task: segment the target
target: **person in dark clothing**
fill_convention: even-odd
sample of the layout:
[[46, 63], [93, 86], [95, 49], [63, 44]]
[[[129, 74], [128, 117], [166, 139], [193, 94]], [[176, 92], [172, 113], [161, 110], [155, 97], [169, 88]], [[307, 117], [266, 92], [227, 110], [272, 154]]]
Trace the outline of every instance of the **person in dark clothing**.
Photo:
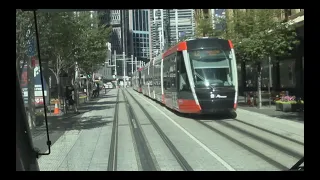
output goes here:
[[73, 105], [74, 103], [74, 101], [72, 97], [72, 93], [74, 90], [75, 89], [71, 86], [66, 86], [66, 100], [68, 101], [69, 105]]
[[99, 95], [100, 88], [100, 84], [99, 83], [95, 83], [94, 89], [93, 92], [93, 97], [98, 97]]
[[66, 101], [68, 101], [69, 106], [72, 106], [75, 111], [76, 113], [77, 111], [77, 110], [74, 99], [73, 98], [72, 92], [75, 90], [74, 87], [70, 86], [66, 86]]
[[97, 95], [98, 97], [100, 93], [100, 84], [98, 83], [96, 83]]

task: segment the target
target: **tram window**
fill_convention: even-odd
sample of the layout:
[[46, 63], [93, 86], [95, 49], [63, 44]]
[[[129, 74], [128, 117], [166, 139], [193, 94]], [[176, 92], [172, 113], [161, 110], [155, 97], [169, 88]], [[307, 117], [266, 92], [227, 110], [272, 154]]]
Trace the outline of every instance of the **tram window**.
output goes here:
[[179, 60], [177, 59], [180, 65], [180, 72], [178, 73], [179, 75], [179, 91], [186, 91], [190, 90], [190, 86], [189, 81], [187, 75], [186, 67], [184, 62], [182, 52], [178, 52], [178, 54], [177, 58], [179, 58]]
[[175, 68], [176, 70], [175, 65], [172, 65], [173, 67], [171, 72], [170, 73], [171, 87], [171, 88], [175, 88], [176, 86], [176, 73]]

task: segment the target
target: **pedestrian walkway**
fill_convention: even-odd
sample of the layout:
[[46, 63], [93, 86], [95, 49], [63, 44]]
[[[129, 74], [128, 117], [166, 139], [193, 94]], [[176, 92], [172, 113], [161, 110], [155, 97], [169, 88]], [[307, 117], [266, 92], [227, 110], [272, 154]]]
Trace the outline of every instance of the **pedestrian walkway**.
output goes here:
[[[78, 113], [71, 112], [67, 114], [62, 113], [58, 115], [47, 113], [48, 126], [49, 132], [49, 136], [52, 143], [52, 144], [56, 142], [64, 133], [66, 131], [71, 130], [74, 125], [77, 121], [78, 119], [82, 117], [84, 113], [94, 110], [95, 110], [99, 107], [97, 107], [92, 106], [99, 101], [99, 100], [110, 96], [108, 95], [102, 94], [97, 98], [93, 98], [85, 103], [81, 103], [78, 109]], [[47, 141], [47, 133], [45, 123], [44, 123], [40, 126], [38, 126], [32, 129], [31, 132], [34, 147], [42, 152], [46, 152], [48, 150]]]
[[[304, 112], [290, 112], [276, 111], [276, 108], [274, 104], [270, 105], [272, 106], [267, 105], [263, 105], [261, 109], [259, 109], [256, 107], [252, 107], [248, 106], [244, 99], [245, 99], [244, 97], [240, 96], [239, 95], [238, 102], [239, 108], [245, 110], [254, 112], [266, 115], [272, 117], [274, 117], [282, 119], [295, 121], [299, 122], [304, 123]], [[268, 100], [264, 98], [264, 102], [268, 102]], [[263, 104], [267, 104], [269, 103], [265, 103]]]
[[102, 92], [99, 99], [98, 97], [96, 101], [86, 103], [86, 107], [82, 106], [79, 110], [87, 110], [76, 118], [64, 120], [65, 124], [61, 123], [52, 131], [57, 131], [64, 128], [64, 132], [51, 147], [51, 154], [48, 156], [41, 156], [38, 161], [39, 165], [41, 171], [70, 171], [105, 170], [107, 169], [108, 161], [110, 138], [112, 130], [112, 125], [114, 109], [116, 103], [117, 89], [113, 89], [106, 95]]
[[274, 117], [260, 113], [255, 112], [246, 110], [240, 108], [237, 110], [238, 114], [237, 119], [239, 120], [258, 127], [262, 127], [267, 130], [284, 136], [291, 137], [291, 138], [301, 142], [304, 142], [304, 123], [302, 123], [298, 121], [289, 120], [281, 118]]

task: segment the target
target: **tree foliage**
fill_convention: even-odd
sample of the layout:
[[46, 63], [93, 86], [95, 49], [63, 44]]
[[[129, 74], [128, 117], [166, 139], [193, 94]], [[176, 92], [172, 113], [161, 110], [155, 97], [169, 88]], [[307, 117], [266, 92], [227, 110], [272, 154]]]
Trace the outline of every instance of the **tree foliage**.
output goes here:
[[214, 33], [213, 28], [213, 26], [210, 18], [200, 17], [198, 17], [196, 21], [197, 21], [196, 33], [198, 37], [212, 37]]
[[[55, 75], [58, 86], [59, 86], [59, 76], [63, 72], [71, 72], [69, 68], [73, 68], [76, 62], [78, 62], [79, 68], [84, 70], [87, 73], [92, 73], [95, 69], [96, 65], [103, 63], [107, 56], [107, 49], [106, 42], [108, 41], [111, 31], [111, 27], [107, 28], [104, 26], [98, 26], [98, 19], [95, 17], [91, 18], [90, 12], [69, 12], [49, 13], [37, 12], [37, 22], [38, 26], [40, 51], [41, 59], [48, 62], [49, 67]], [[28, 30], [32, 30], [31, 36], [35, 37], [34, 31], [35, 31], [33, 12], [27, 11], [22, 12], [18, 10], [16, 12], [16, 46], [17, 62], [26, 52], [27, 48], [26, 44], [28, 40], [27, 34]], [[59, 87], [58, 89], [58, 95], [59, 93]]]
[[[197, 23], [196, 30], [196, 36], [199, 37], [219, 37], [219, 38], [224, 36], [224, 32], [226, 21], [225, 23], [225, 18], [221, 17], [213, 17], [213, 19], [211, 13], [210, 15], [209, 13], [206, 17], [202, 16], [196, 16], [195, 18]], [[218, 25], [218, 27], [214, 28], [212, 21], [213, 20], [214, 20], [215, 24], [215, 26]]]
[[63, 70], [66, 70], [73, 65], [76, 59], [75, 58], [76, 46], [79, 40], [78, 35], [77, 26], [77, 22], [73, 12], [61, 12], [57, 13], [38, 13], [38, 28], [40, 44], [40, 50], [42, 59], [44, 59], [48, 61], [50, 67], [52, 68], [56, 75], [57, 78]]
[[285, 56], [290, 55], [292, 49], [296, 46], [298, 42], [296, 38], [297, 35], [293, 26], [289, 26], [285, 23], [279, 20], [281, 10], [276, 9], [265, 9], [261, 10], [251, 9], [249, 10], [233, 10], [232, 19], [228, 18], [227, 27], [228, 25], [227, 37], [233, 40], [234, 46], [236, 50], [237, 56], [239, 60], [250, 61], [256, 61], [258, 62], [269, 56]]
[[[104, 62], [106, 57], [106, 42], [108, 41], [111, 29], [104, 26], [97, 26], [98, 22], [98, 19], [90, 17], [90, 12], [82, 12], [78, 13], [72, 12], [46, 13], [37, 12], [37, 19], [40, 44], [41, 58], [48, 61], [50, 67], [57, 76], [63, 71], [67, 71], [69, 68], [74, 66], [77, 61], [79, 66], [89, 72], [91, 72], [88, 67], [97, 64]], [[34, 29], [34, 21], [32, 12], [26, 12], [16, 11], [17, 21], [16, 25], [17, 29], [16, 38], [17, 54], [17, 58], [22, 54], [26, 52], [26, 35], [27, 29]]]
[[107, 27], [103, 25], [98, 26], [98, 19], [91, 19], [87, 12], [79, 12], [79, 28], [80, 32], [79, 36], [80, 40], [78, 45], [76, 57], [82, 70], [87, 73], [91, 73], [97, 69], [97, 67], [105, 62], [107, 54], [107, 48], [106, 44], [109, 40], [110, 34], [111, 36], [112, 27]]
[[33, 35], [34, 31], [33, 32], [34, 28], [33, 13], [31, 12], [22, 12], [22, 11], [17, 9], [16, 12], [16, 63], [17, 67], [19, 67], [19, 63], [24, 57], [27, 51], [27, 47], [28, 37]]
[[238, 62], [239, 61], [249, 61], [254, 62], [257, 66], [257, 83], [259, 103], [259, 109], [262, 105], [261, 100], [261, 61], [269, 57], [282, 57], [290, 55], [292, 51], [291, 51], [299, 42], [296, 37], [297, 35], [294, 26], [287, 24], [280, 20], [281, 12], [283, 10], [277, 9], [255, 9], [245, 10], [232, 10], [227, 12], [227, 27], [226, 36], [233, 41], [234, 46]]

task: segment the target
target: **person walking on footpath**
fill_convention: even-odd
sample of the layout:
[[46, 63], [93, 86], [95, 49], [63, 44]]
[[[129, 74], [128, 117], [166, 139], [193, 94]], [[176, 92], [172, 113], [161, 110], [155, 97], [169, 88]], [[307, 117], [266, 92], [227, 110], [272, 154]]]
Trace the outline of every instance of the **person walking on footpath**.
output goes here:
[[66, 100], [68, 101], [68, 105], [71, 106], [75, 113], [78, 113], [77, 107], [74, 99], [75, 93], [74, 95], [75, 91], [75, 88], [72, 86], [66, 86]]

